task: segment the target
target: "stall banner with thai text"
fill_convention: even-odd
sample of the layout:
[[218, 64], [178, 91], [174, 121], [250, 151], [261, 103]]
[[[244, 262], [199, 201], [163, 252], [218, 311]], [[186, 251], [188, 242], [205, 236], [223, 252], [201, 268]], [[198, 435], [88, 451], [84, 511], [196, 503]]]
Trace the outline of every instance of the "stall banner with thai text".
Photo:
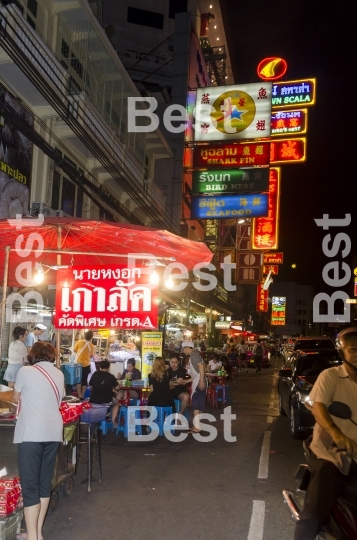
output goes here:
[[307, 133], [307, 109], [296, 109], [294, 110], [285, 110], [273, 111], [271, 121], [271, 136], [274, 137], [278, 136], [297, 135], [301, 135]]
[[268, 252], [263, 254], [263, 264], [283, 264], [283, 252], [278, 252], [272, 253]]
[[263, 82], [240, 85], [216, 87], [197, 88], [194, 137], [196, 141], [209, 141], [264, 138], [270, 137], [271, 129], [272, 83], [263, 81]]
[[157, 328], [158, 314], [158, 286], [150, 283], [150, 274], [153, 269], [145, 267], [131, 268], [124, 265], [105, 265], [101, 266], [83, 266], [57, 270], [56, 308], [54, 323], [55, 328], [88, 329], [144, 329], [148, 330]]
[[[193, 168], [217, 168], [219, 169], [226, 168], [230, 169], [235, 168], [244, 168], [258, 166], [268, 166], [270, 162], [270, 142], [260, 142], [258, 143], [222, 144], [196, 145], [193, 150]], [[185, 160], [185, 166], [189, 168], [190, 164], [189, 156]]]
[[238, 169], [214, 171], [193, 171], [192, 193], [210, 193], [214, 192], [239, 193], [260, 193], [268, 191], [269, 177], [269, 167], [262, 168]]
[[149, 373], [152, 371], [152, 366], [154, 361], [156, 357], [162, 357], [163, 342], [162, 333], [160, 332], [142, 332], [142, 378], [144, 379], [148, 378]]
[[259, 312], [267, 312], [268, 310], [268, 299], [269, 293], [268, 295], [268, 290], [264, 290], [263, 287], [264, 281], [257, 284], [257, 300], [256, 311]]
[[253, 219], [252, 225], [251, 244], [251, 248], [254, 250], [260, 250], [277, 249], [278, 245], [279, 219], [280, 191], [280, 168], [270, 168], [268, 202], [268, 213], [267, 217], [261, 217]]
[[271, 325], [285, 325], [286, 307], [286, 297], [279, 297], [273, 296], [272, 299], [272, 306]]
[[292, 138], [290, 139], [283, 139], [271, 141], [270, 152], [270, 161], [271, 165], [278, 164], [297, 163], [306, 162], [306, 138]]
[[247, 194], [242, 196], [236, 195], [222, 195], [200, 196], [192, 197], [191, 202], [191, 219], [221, 219], [233, 217], [259, 217], [268, 215], [268, 194]]
[[301, 80], [276, 82], [273, 83], [272, 94], [272, 109], [278, 108], [302, 106], [307, 106], [314, 105], [315, 101], [316, 87], [316, 79], [305, 79]]

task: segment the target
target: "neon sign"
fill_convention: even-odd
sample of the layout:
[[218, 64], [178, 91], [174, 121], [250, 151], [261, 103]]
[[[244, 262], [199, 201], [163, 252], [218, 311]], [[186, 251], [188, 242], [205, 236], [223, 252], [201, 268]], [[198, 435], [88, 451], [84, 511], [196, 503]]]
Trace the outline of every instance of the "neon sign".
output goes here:
[[293, 138], [289, 139], [285, 139], [275, 140], [271, 142], [270, 159], [271, 164], [276, 164], [297, 163], [306, 161], [306, 138]]
[[285, 325], [286, 309], [286, 297], [272, 297], [272, 309], [271, 324], [274, 325]]
[[273, 253], [264, 253], [263, 258], [263, 264], [283, 264], [283, 252], [277, 252]]
[[261, 79], [271, 81], [276, 80], [282, 78], [285, 74], [287, 70], [287, 63], [284, 59], [277, 57], [269, 57], [262, 60], [259, 64], [257, 70], [258, 75]]
[[191, 219], [225, 219], [234, 217], [238, 218], [243, 217], [256, 217], [268, 215], [268, 194], [261, 194], [227, 195], [217, 195], [192, 197], [191, 204]]
[[293, 106], [312, 105], [315, 103], [316, 83], [316, 79], [302, 79], [304, 80], [277, 82], [278, 83], [273, 83], [272, 96], [272, 108], [282, 108], [288, 106]]
[[253, 167], [257, 165], [269, 165], [270, 157], [270, 142], [258, 142], [260, 143], [220, 144], [198, 145], [193, 148], [193, 168], [220, 168], [240, 168]]
[[256, 311], [259, 312], [267, 312], [268, 310], [268, 290], [264, 290], [263, 287], [264, 282], [262, 282], [257, 284], [257, 296]]
[[277, 249], [278, 245], [279, 208], [280, 196], [280, 168], [270, 168], [268, 202], [268, 215], [265, 217], [261, 217], [253, 219], [252, 233], [251, 238], [251, 246], [253, 250], [264, 250]]
[[192, 193], [198, 193], [226, 192], [236, 193], [259, 193], [268, 191], [269, 177], [269, 168], [264, 168], [237, 169], [227, 170], [194, 171], [192, 177]]
[[271, 128], [271, 135], [275, 137], [278, 136], [295, 135], [299, 135], [307, 133], [307, 109], [296, 109], [294, 110], [286, 110], [276, 111], [272, 113]]

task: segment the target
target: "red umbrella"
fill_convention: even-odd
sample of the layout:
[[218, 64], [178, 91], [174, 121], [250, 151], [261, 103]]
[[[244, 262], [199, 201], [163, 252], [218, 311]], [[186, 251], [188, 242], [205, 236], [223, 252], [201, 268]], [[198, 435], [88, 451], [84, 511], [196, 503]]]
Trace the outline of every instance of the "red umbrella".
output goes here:
[[[8, 286], [19, 286], [15, 276], [16, 269], [20, 263], [26, 261], [39, 262], [44, 265], [55, 266], [59, 264], [57, 256], [60, 252], [62, 265], [80, 265], [117, 264], [125, 262], [122, 256], [126, 256], [130, 253], [142, 254], [149, 253], [166, 265], [173, 261], [182, 262], [189, 271], [198, 263], [209, 263], [213, 255], [207, 246], [203, 243], [186, 239], [164, 230], [134, 225], [72, 218], [46, 217], [42, 225], [32, 226], [25, 224], [19, 230], [9, 224], [8, 220], [0, 220], [0, 284], [3, 280], [4, 274], [5, 246], [10, 246], [8, 281]], [[44, 245], [42, 254], [36, 258], [37, 242], [31, 242], [30, 234], [38, 233], [42, 237]], [[20, 257], [15, 249], [16, 241], [21, 241], [20, 248], [25, 249], [27, 239], [33, 251], [24, 252], [25, 257]], [[46, 277], [46, 284], [56, 283], [56, 272], [50, 270]], [[30, 223], [28, 218], [21, 223]], [[24, 237], [19, 239], [20, 234]]]

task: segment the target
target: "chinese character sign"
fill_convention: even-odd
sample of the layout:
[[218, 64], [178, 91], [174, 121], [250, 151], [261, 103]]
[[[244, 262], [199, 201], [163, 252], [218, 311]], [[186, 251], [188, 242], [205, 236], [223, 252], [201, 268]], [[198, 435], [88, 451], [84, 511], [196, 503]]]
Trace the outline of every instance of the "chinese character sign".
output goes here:
[[269, 165], [270, 161], [270, 142], [261, 142], [257, 143], [223, 144], [196, 145], [193, 151], [193, 168], [233, 168], [239, 168]]
[[236, 86], [197, 88], [195, 119], [195, 141], [214, 141], [234, 139], [264, 138], [270, 136], [271, 112], [271, 97], [272, 83], [261, 81], [263, 82]]
[[312, 105], [315, 103], [316, 83], [316, 79], [303, 79], [305, 80], [286, 81], [273, 83], [272, 94], [272, 108], [281, 108], [289, 106], [300, 106]]
[[286, 297], [279, 297], [273, 296], [272, 299], [272, 306], [271, 325], [285, 325], [286, 309]]
[[270, 151], [270, 160], [271, 164], [300, 163], [306, 161], [306, 138], [294, 138], [290, 139], [285, 139], [275, 140], [271, 142]]
[[146, 268], [128, 268], [123, 265], [109, 266], [72, 267], [68, 269], [59, 270], [57, 274], [56, 303], [56, 311], [53, 325], [57, 328], [86, 329], [94, 328], [153, 329], [157, 328], [158, 312], [158, 306], [157, 302], [158, 292], [157, 285], [150, 284], [150, 271]]
[[221, 219], [235, 217], [251, 217], [264, 216], [268, 214], [268, 194], [245, 194], [240, 196], [239, 195], [205, 196], [192, 197], [191, 204], [191, 219]]
[[260, 217], [253, 220], [252, 234], [251, 241], [252, 249], [266, 250], [273, 249], [277, 249], [278, 245], [279, 210], [280, 194], [280, 168], [270, 168], [268, 202], [268, 215], [265, 217]]
[[268, 310], [268, 290], [264, 290], [263, 287], [264, 282], [261, 282], [257, 284], [257, 300], [256, 311], [259, 312], [267, 312]]
[[269, 168], [251, 168], [249, 169], [241, 169], [202, 171], [194, 171], [192, 178], [192, 193], [198, 193], [226, 192], [235, 193], [260, 193], [268, 191], [269, 177]]
[[299, 135], [307, 133], [307, 109], [296, 109], [294, 110], [289, 110], [273, 111], [271, 119], [271, 135], [275, 137], [275, 136], [292, 135]]

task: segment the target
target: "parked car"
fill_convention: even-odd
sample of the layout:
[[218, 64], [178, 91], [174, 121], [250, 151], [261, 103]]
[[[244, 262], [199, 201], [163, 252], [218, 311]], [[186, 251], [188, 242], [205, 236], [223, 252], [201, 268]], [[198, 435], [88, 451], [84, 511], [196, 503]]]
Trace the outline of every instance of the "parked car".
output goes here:
[[[254, 346], [256, 343], [255, 341], [250, 341], [245, 344], [248, 346], [247, 355], [247, 366], [250, 367], [254, 367], [254, 359], [252, 355], [252, 351]], [[263, 342], [262, 344], [264, 347], [264, 353], [262, 361], [262, 367], [266, 368], [270, 367], [270, 357], [269, 350]]]
[[278, 387], [279, 411], [281, 415], [287, 415], [290, 419], [290, 429], [291, 435], [295, 438], [299, 438], [305, 432], [309, 433], [314, 425], [315, 420], [310, 410], [306, 405], [311, 390], [319, 374], [326, 369], [332, 367], [341, 363], [336, 349], [322, 349], [320, 350], [298, 351], [294, 352], [279, 372]]
[[294, 343], [287, 346], [284, 351], [284, 357], [286, 361], [290, 358], [291, 354], [299, 350], [318, 350], [327, 349], [336, 351], [335, 345], [331, 339], [325, 336], [304, 336], [296, 339]]

